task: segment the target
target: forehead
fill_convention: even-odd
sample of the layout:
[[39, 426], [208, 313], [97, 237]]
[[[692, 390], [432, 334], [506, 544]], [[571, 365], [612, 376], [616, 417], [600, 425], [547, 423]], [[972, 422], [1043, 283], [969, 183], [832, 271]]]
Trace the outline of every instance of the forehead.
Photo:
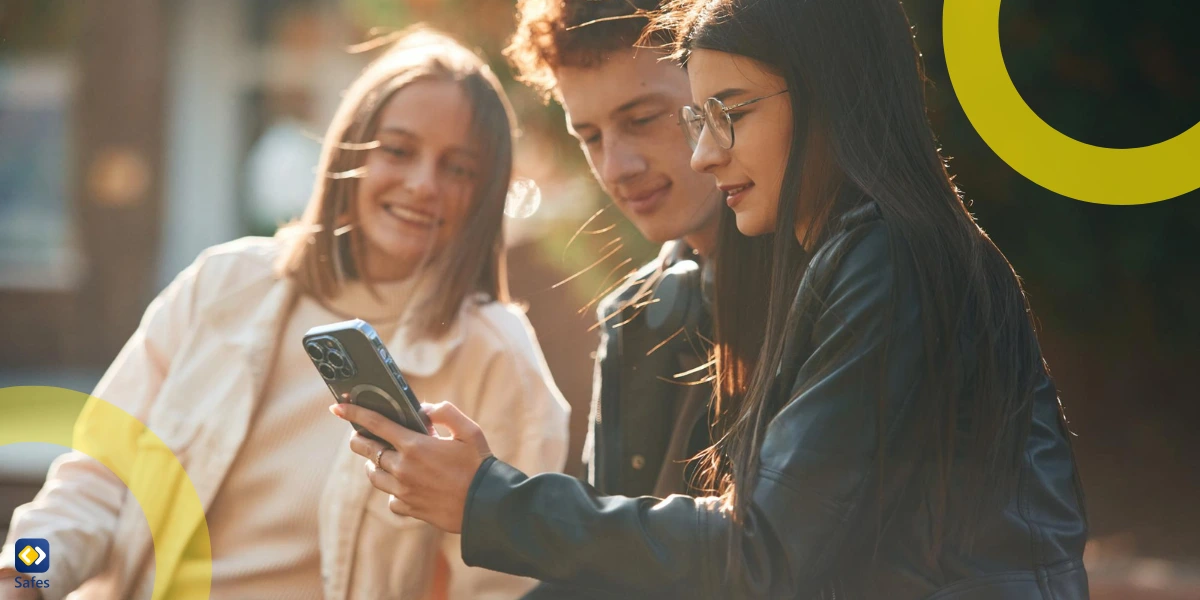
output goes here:
[[473, 109], [467, 95], [459, 83], [441, 80], [418, 80], [406, 85], [393, 94], [380, 111], [378, 130], [381, 134], [391, 130], [403, 130], [414, 134], [426, 140], [439, 141], [446, 145], [468, 146]]
[[773, 72], [765, 65], [753, 59], [735, 54], [705, 49], [696, 49], [691, 52], [688, 59], [688, 71], [691, 93], [691, 102], [701, 104], [704, 100], [725, 90], [734, 89], [744, 90], [749, 93], [731, 95], [724, 100], [733, 100], [751, 94], [759, 95], [781, 89], [784, 83], [783, 78]]
[[687, 75], [677, 64], [663, 59], [662, 53], [647, 49], [632, 49], [607, 53], [597, 65], [585, 67], [561, 67], [555, 71], [557, 88], [564, 109], [572, 121], [597, 124], [618, 108], [637, 98], [652, 95], [662, 98], [673, 106], [685, 103], [688, 97]]

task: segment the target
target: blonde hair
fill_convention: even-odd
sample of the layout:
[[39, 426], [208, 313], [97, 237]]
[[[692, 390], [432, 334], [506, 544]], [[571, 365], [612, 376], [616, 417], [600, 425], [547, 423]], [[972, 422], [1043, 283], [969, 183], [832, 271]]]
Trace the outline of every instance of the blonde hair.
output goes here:
[[381, 110], [398, 91], [417, 81], [451, 81], [459, 84], [472, 106], [471, 134], [479, 144], [481, 155], [491, 159], [484, 166], [463, 228], [434, 262], [440, 274], [410, 312], [419, 336], [438, 337], [452, 326], [465, 299], [479, 295], [489, 301], [508, 302], [504, 238], [502, 228], [505, 202], [512, 174], [514, 114], [498, 80], [481, 58], [448, 36], [424, 26], [417, 26], [369, 44], [374, 47], [394, 41], [384, 54], [373, 61], [347, 89], [326, 134], [318, 165], [318, 176], [307, 208], [299, 219], [281, 228], [277, 236], [286, 246], [276, 266], [278, 274], [293, 279], [303, 292], [323, 301], [336, 296], [347, 278], [359, 278], [374, 292], [374, 283], [364, 269], [365, 241], [356, 221], [355, 199], [367, 154], [374, 145]]

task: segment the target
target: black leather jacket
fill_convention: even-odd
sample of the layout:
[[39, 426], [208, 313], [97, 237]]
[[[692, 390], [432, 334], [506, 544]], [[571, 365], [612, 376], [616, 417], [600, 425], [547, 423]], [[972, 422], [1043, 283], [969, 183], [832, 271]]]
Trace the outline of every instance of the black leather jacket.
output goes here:
[[[855, 235], [848, 250], [835, 265], [818, 253], [809, 270], [832, 270], [827, 288], [819, 290], [825, 309], [790, 337], [791, 351], [780, 372], [796, 374], [778, 389], [790, 391], [785, 404], [766, 429], [755, 492], [736, 545], [746, 566], [737, 577], [727, 577], [729, 537], [736, 530], [712, 499], [603, 496], [586, 484], [566, 475], [546, 474], [530, 478], [495, 458], [484, 462], [471, 484], [463, 520], [462, 555], [467, 564], [601, 591], [621, 597], [686, 598], [863, 598], [961, 600], [1077, 600], [1089, 597], [1082, 559], [1087, 530], [1073, 458], [1060, 418], [1056, 390], [1047, 375], [1036, 391], [1018, 487], [984, 516], [972, 554], [964, 555], [945, 546], [938, 556], [929, 551], [930, 518], [924, 511], [903, 510], [916, 486], [876, 472], [879, 418], [884, 424], [884, 455], [898, 455], [915, 416], [906, 411], [921, 373], [922, 346], [915, 295], [905, 260], [892, 260], [887, 227], [877, 218], [838, 235]], [[889, 491], [886, 501], [901, 508], [876, 548], [861, 543], [881, 489]], [[886, 390], [872, 388], [880, 378], [863, 376], [879, 358], [882, 335], [890, 335]], [[832, 347], [851, 351], [843, 367], [815, 372], [812, 358]], [[900, 302], [887, 323], [882, 310], [894, 290]], [[892, 399], [881, 416], [876, 399], [885, 391]]]
[[[582, 452], [586, 479], [601, 495], [637, 496], [652, 495], [662, 471], [672, 432], [681, 425], [692, 430], [686, 456], [693, 456], [709, 446], [707, 411], [688, 416], [672, 414], [680, 395], [689, 393], [711, 396], [711, 384], [681, 385], [674, 376], [706, 361], [706, 350], [701, 339], [713, 339], [710, 307], [704, 291], [711, 271], [704, 271], [688, 245], [678, 241], [665, 244], [656, 259], [635, 272], [624, 285], [599, 302], [597, 313], [601, 334], [597, 355], [588, 435]], [[542, 582], [524, 596], [524, 600], [588, 600], [607, 597], [597, 591], [578, 588], [566, 583]], [[640, 309], [634, 308], [650, 298], [640, 296], [648, 293], [655, 302]], [[703, 378], [705, 372], [681, 379], [689, 382]], [[689, 478], [695, 463], [690, 463], [683, 477]], [[677, 423], [678, 418], [692, 418], [690, 423]]]
[[[673, 377], [691, 367], [680, 359], [689, 354], [699, 365], [707, 352], [700, 338], [713, 339], [710, 312], [702, 291], [702, 270], [686, 243], [671, 241], [663, 247], [657, 259], [636, 272], [629, 282], [599, 303], [597, 315], [602, 327], [597, 357], [588, 437], [585, 443], [583, 461], [588, 481], [602, 494], [632, 496], [651, 494], [661, 469], [668, 442], [675, 424], [671, 414], [674, 398], [690, 390]], [[707, 421], [692, 423], [697, 441], [693, 443], [693, 454], [707, 447]], [[711, 394], [711, 386], [703, 383], [701, 393]], [[652, 299], [643, 309], [632, 308]], [[681, 381], [700, 380], [702, 374]]]

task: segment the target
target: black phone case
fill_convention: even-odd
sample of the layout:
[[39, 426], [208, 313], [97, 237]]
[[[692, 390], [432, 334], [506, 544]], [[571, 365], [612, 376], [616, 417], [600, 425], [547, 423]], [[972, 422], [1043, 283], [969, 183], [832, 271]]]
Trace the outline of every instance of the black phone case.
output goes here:
[[[305, 351], [339, 403], [351, 403], [374, 411], [411, 430], [427, 434], [426, 418], [420, 411], [420, 405], [380, 338], [369, 324], [359, 319], [311, 328], [303, 337]], [[384, 440], [357, 424], [353, 424], [354, 428], [363, 435], [385, 444]]]

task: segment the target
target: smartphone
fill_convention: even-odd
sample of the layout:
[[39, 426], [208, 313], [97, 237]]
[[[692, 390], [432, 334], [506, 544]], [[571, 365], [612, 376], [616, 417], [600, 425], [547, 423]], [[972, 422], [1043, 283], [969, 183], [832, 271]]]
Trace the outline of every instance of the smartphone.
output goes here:
[[[420, 404], [375, 330], [363, 320], [356, 319], [315, 327], [306, 332], [302, 339], [305, 351], [333, 394], [337, 403], [350, 403], [378, 412], [398, 424], [420, 433], [428, 434], [431, 429], [428, 418], [420, 409]], [[357, 424], [352, 425], [360, 434], [385, 444], [386, 441]]]

